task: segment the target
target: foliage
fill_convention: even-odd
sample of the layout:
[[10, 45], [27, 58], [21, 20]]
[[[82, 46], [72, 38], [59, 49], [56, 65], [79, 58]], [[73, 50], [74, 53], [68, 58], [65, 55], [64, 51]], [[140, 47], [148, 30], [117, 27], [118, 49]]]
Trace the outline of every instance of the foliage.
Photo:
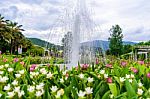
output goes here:
[[123, 38], [122, 30], [119, 25], [114, 25], [116, 26], [112, 26], [112, 28], [110, 30], [111, 34], [109, 35], [112, 37], [109, 38], [110, 44], [109, 43], [110, 52], [111, 54], [117, 56], [122, 54], [123, 44], [122, 40]]
[[19, 25], [18, 23], [10, 21], [11, 20], [5, 20], [3, 16], [0, 14], [0, 50], [4, 52], [6, 52], [8, 49], [11, 54], [14, 53], [16, 52], [14, 51], [18, 51], [18, 48], [21, 44], [24, 48], [28, 48], [26, 47], [30, 46], [29, 44], [28, 46], [29, 42], [24, 36], [22, 33], [22, 31], [25, 31], [22, 29], [22, 25]]
[[28, 38], [33, 44], [43, 47], [51, 48], [55, 47], [60, 50], [62, 49], [60, 45], [55, 45], [46, 41], [38, 39], [39, 38]]
[[135, 45], [150, 45], [150, 41], [146, 41], [148, 42], [141, 42]]
[[39, 46], [33, 45], [35, 46], [33, 46], [28, 50], [27, 54], [33, 56], [43, 56], [44, 52], [44, 48], [43, 48]]
[[20, 59], [11, 57], [7, 58], [1, 55], [0, 58], [0, 98], [4, 99], [7, 98], [11, 98], [16, 99], [20, 98], [35, 99], [129, 99], [150, 98], [150, 70], [148, 65], [142, 61], [136, 62], [124, 60], [114, 60], [108, 62], [110, 63], [105, 65], [100, 63], [90, 65], [88, 64], [78, 65], [78, 67], [73, 67], [71, 70], [61, 69], [58, 66], [51, 63], [47, 65], [42, 65], [30, 64], [30, 58]]
[[132, 52], [133, 48], [133, 46], [131, 45], [123, 45], [123, 47], [122, 54], [126, 54]]

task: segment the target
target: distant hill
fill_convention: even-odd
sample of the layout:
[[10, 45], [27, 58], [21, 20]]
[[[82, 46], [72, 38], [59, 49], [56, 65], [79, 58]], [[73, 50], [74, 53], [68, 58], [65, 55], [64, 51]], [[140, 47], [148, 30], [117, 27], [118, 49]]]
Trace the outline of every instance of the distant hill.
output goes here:
[[61, 48], [61, 46], [53, 44], [43, 40], [36, 38], [27, 38], [34, 44], [42, 47], [46, 47], [47, 46], [49, 48], [53, 46], [53, 47], [56, 46], [54, 47], [58, 46], [56, 47]]
[[[104, 50], [108, 50], [109, 48], [109, 43], [111, 42], [107, 41], [99, 40], [95, 40], [91, 42], [86, 42], [82, 43], [82, 45], [86, 45], [90, 44], [97, 48], [102, 46]], [[134, 45], [138, 43], [127, 41], [123, 41], [123, 44], [126, 45]]]
[[[91, 42], [85, 42], [81, 44], [85, 45], [83, 44], [88, 44], [92, 43], [94, 47], [101, 47], [102, 44], [104, 50], [108, 50], [109, 48], [109, 41], [97, 40], [95, 40]], [[46, 47], [46, 44], [48, 43], [48, 47], [55, 46], [59, 47], [60, 48], [62, 47], [58, 45], [55, 45], [51, 43], [46, 42], [46, 41], [36, 38], [28, 38], [33, 44], [38, 45], [42, 47]], [[138, 43], [127, 41], [122, 42], [126, 45], [128, 44], [131, 45], [137, 44]]]

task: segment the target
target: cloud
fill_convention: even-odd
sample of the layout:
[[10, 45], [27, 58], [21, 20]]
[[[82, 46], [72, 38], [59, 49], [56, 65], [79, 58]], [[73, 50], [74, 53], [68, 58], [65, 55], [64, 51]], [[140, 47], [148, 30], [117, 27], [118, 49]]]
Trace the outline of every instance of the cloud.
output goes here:
[[11, 6], [9, 7], [0, 9], [0, 13], [4, 12], [3, 13], [3, 14], [7, 20], [8, 19], [11, 20], [16, 18], [19, 10], [18, 9], [16, 6]]
[[[27, 37], [35, 37], [43, 39], [47, 40], [46, 39], [47, 35], [49, 35], [50, 31], [53, 31], [55, 33], [52, 33], [51, 41], [56, 42], [61, 40], [62, 34], [64, 35], [64, 33], [65, 25], [70, 24], [74, 24], [72, 19], [71, 19], [74, 12], [73, 13], [75, 6], [76, 0], [0, 0], [0, 13], [7, 19], [14, 20], [12, 21], [17, 21], [18, 23], [23, 25], [23, 28], [27, 31], [23, 32]], [[149, 21], [150, 15], [150, 2], [147, 0], [86, 0], [87, 2], [87, 6], [89, 15], [92, 19], [93, 20], [95, 25], [91, 27], [96, 27], [95, 33], [92, 35], [94, 39], [100, 39], [107, 40], [110, 35], [109, 31], [112, 26], [112, 25], [119, 24], [123, 30], [124, 38], [124, 40], [137, 41], [143, 41], [150, 40], [150, 19]], [[85, 24], [89, 24], [90, 23], [85, 20], [87, 19], [84, 19]], [[59, 30], [60, 34], [57, 34]]]

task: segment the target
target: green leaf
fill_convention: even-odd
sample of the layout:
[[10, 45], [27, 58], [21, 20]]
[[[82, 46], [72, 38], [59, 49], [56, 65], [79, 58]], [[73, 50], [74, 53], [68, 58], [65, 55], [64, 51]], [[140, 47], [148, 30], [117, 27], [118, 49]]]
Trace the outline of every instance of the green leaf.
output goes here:
[[112, 84], [108, 84], [111, 92], [114, 96], [117, 96], [118, 93], [117, 88], [115, 83], [110, 83]]
[[145, 66], [141, 66], [140, 64], [139, 69], [139, 74], [140, 76], [144, 74], [145, 72]]
[[110, 91], [111, 90], [107, 91], [103, 96], [102, 99], [109, 99]]
[[135, 91], [134, 88], [133, 88], [128, 80], [126, 80], [125, 83], [125, 87], [127, 91], [127, 95], [129, 99], [137, 99], [137, 96]]
[[78, 73], [80, 73], [81, 67], [79, 61], [78, 64]]
[[135, 91], [137, 91], [138, 87], [138, 84], [136, 80], [134, 79], [132, 83], [132, 85]]
[[49, 93], [49, 89], [47, 84], [46, 82], [44, 89], [45, 87], [45, 92], [43, 96], [43, 99], [51, 99], [51, 97]]
[[98, 80], [99, 80], [101, 79], [97, 77], [94, 73], [95, 72], [84, 72], [86, 73], [93, 77], [94, 78]]
[[94, 73], [95, 68], [94, 63], [92, 63], [92, 70]]
[[[121, 94], [114, 98], [116, 99], [120, 99], [121, 97], [126, 97], [127, 93], [128, 92], [125, 92]], [[125, 98], [125, 99], [126, 99], [127, 98]]]
[[[62, 99], [67, 99], [69, 98], [65, 95], [67, 94], [64, 94]], [[46, 99], [45, 97], [44, 99]]]
[[73, 97], [74, 99], [78, 99], [78, 95], [75, 89], [73, 87], [72, 89]]
[[99, 90], [96, 94], [94, 99], [102, 99], [100, 97]]

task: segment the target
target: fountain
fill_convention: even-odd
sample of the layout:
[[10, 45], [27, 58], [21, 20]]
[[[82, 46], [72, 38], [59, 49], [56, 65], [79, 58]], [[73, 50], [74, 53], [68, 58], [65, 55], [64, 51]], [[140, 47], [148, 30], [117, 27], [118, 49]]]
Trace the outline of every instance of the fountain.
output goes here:
[[[67, 14], [60, 20], [63, 20], [62, 24], [60, 25], [62, 29], [63, 33], [60, 33], [65, 35], [59, 35], [59, 37], [63, 37], [62, 38], [57, 40], [61, 40], [63, 38], [63, 50], [64, 64], [67, 64], [67, 66], [69, 69], [78, 65], [78, 63], [83, 64], [90, 64], [96, 60], [95, 58], [96, 54], [93, 42], [93, 35], [95, 27], [95, 25], [91, 18], [90, 19], [88, 11], [87, 9], [85, 0], [76, 0], [76, 7], [71, 11], [73, 12], [66, 11]], [[50, 40], [53, 41], [54, 37], [52, 37], [52, 33], [57, 34], [56, 29], [52, 29], [51, 31]], [[59, 21], [58, 23], [60, 23]], [[102, 49], [102, 46], [101, 47]]]

